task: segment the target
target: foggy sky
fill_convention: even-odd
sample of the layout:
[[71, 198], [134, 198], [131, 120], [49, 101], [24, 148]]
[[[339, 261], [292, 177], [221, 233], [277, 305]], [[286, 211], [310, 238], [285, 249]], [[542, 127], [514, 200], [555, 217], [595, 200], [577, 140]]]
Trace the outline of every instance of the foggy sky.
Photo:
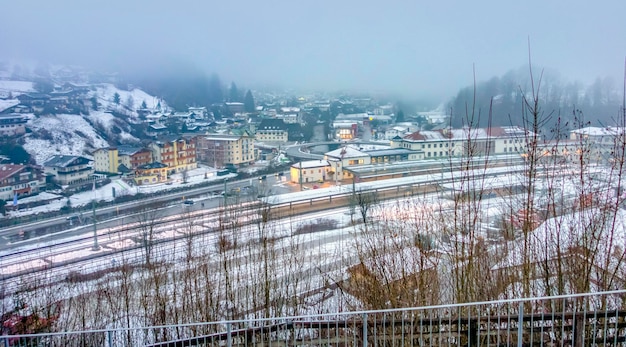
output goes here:
[[447, 98], [472, 82], [472, 65], [479, 81], [528, 64], [528, 42], [530, 38], [533, 63], [558, 70], [565, 79], [591, 82], [595, 77], [611, 75], [618, 81], [622, 78], [626, 53], [626, 1], [620, 0], [591, 2], [587, 0], [557, 1], [524, 0], [520, 1], [408, 0], [404, 1], [342, 0], [331, 1], [265, 0], [153, 1], [115, 0], [99, 1], [39, 0], [35, 1], [1, 0], [0, 5], [0, 60], [34, 59], [59, 64], [73, 64], [119, 70], [145, 66], [173, 58], [193, 63], [210, 73], [216, 72], [225, 84], [233, 81], [242, 86], [279, 85], [285, 87], [333, 91], [340, 89], [399, 92], [407, 96]]

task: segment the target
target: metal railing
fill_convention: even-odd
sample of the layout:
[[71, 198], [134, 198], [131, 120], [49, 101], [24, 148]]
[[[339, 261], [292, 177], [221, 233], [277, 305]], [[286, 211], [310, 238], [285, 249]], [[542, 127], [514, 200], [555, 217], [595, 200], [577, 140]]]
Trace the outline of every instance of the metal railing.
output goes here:
[[6, 336], [0, 336], [0, 346], [228, 346], [431, 346], [626, 346], [626, 313], [625, 306], [626, 290], [607, 292], [495, 301], [373, 311], [347, 312], [331, 314], [199, 323], [133, 328], [114, 328], [101, 330]]

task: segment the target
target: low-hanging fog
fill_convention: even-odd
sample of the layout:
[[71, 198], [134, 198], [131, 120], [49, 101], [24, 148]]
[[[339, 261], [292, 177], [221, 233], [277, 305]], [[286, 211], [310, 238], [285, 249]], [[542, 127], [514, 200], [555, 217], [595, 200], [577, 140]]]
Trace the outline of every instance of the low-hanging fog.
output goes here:
[[0, 35], [0, 61], [43, 61], [54, 64], [72, 64], [114, 71], [159, 71], [165, 63], [188, 64], [208, 74], [217, 73], [225, 84], [232, 81], [251, 87], [268, 86], [309, 90], [347, 90], [397, 93], [411, 97], [445, 100], [455, 95], [459, 89], [472, 83], [474, 67], [477, 80], [485, 80], [528, 64], [529, 44], [533, 63], [556, 70], [567, 79], [591, 83], [598, 77], [611, 76], [619, 81], [623, 72], [626, 43], [625, 2], [616, 0], [594, 3], [587, 1], [549, 2], [534, 0], [513, 2], [505, 1], [355, 1], [148, 1], [55, 1], [35, 0], [31, 1], [3, 1], [1, 6]]

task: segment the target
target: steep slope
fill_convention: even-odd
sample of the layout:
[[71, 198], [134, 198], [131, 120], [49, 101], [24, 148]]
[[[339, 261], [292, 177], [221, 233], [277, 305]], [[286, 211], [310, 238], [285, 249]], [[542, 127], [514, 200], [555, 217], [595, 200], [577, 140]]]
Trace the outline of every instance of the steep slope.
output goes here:
[[25, 140], [24, 147], [34, 158], [37, 164], [42, 164], [47, 159], [53, 155], [57, 154], [70, 155], [79, 155], [91, 158], [90, 154], [94, 149], [108, 146], [108, 142], [94, 131], [94, 129], [81, 115], [59, 114], [31, 118], [28, 123], [28, 128], [32, 129], [32, 133], [26, 135]]

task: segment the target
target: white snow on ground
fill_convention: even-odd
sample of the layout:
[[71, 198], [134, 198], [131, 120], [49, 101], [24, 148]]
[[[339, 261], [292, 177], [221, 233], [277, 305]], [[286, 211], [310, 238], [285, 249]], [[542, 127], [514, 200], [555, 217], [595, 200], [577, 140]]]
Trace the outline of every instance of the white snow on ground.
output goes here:
[[33, 82], [23, 81], [4, 80], [0, 80], [0, 95], [4, 94], [8, 95], [10, 91], [14, 98], [18, 95], [26, 93], [35, 92], [33, 86]]
[[[89, 115], [84, 117], [88, 119], [93, 123], [97, 123], [101, 124], [104, 129], [108, 131], [108, 136], [112, 136], [111, 130], [115, 124], [113, 119], [117, 118], [112, 114], [103, 110], [95, 111], [91, 110]], [[114, 135], [120, 138], [124, 144], [131, 143], [139, 143], [141, 140], [133, 136], [129, 133], [123, 128], [119, 129], [123, 131], [118, 135]]]
[[[182, 182], [182, 175], [179, 173], [171, 176], [172, 184], [158, 184], [142, 186], [132, 186], [120, 179], [115, 179], [110, 183], [103, 186], [93, 191], [87, 191], [75, 194], [70, 197], [71, 206], [75, 207], [89, 205], [94, 199], [97, 201], [113, 201], [113, 188], [115, 188], [116, 196], [133, 195], [140, 193], [152, 193], [180, 188], [182, 186], [189, 186], [208, 181], [220, 181], [225, 177], [231, 178], [237, 175], [232, 174], [217, 177], [215, 169], [202, 166], [196, 169], [189, 170], [186, 184]], [[6, 218], [42, 213], [59, 210], [67, 204], [67, 198], [57, 194], [43, 192], [36, 196], [29, 197], [18, 200], [18, 211], [11, 211], [8, 207]], [[29, 202], [43, 200], [52, 200], [56, 199], [48, 204], [31, 208], [27, 208], [19, 209], [20, 205]], [[11, 208], [13, 201], [8, 201], [6, 206]]]
[[[50, 132], [54, 138], [52, 142], [42, 139], [33, 138], [32, 134], [26, 137], [24, 147], [34, 158], [36, 163], [40, 165], [53, 155], [59, 154], [64, 155], [77, 155], [91, 158], [90, 152], [97, 148], [107, 147], [108, 143], [94, 131], [93, 127], [80, 115], [62, 114], [54, 116], [54, 115], [35, 117], [28, 122], [28, 127], [35, 132], [42, 129]], [[87, 138], [78, 135], [77, 131], [85, 135]]]
[[[164, 101], [156, 97], [152, 96], [141, 90], [136, 88], [129, 91], [121, 90], [110, 84], [102, 84], [97, 86], [96, 91], [94, 92], [97, 97], [99, 102], [103, 104], [103, 106], [112, 108], [119, 107], [130, 106], [133, 110], [133, 116], [137, 115], [134, 110], [141, 107], [142, 102], [145, 102], [148, 109], [156, 109], [160, 101], [161, 107], [164, 108], [167, 106]], [[120, 96], [120, 105], [114, 104], [114, 96], [117, 92]], [[128, 106], [129, 96], [132, 97], [133, 104]]]

